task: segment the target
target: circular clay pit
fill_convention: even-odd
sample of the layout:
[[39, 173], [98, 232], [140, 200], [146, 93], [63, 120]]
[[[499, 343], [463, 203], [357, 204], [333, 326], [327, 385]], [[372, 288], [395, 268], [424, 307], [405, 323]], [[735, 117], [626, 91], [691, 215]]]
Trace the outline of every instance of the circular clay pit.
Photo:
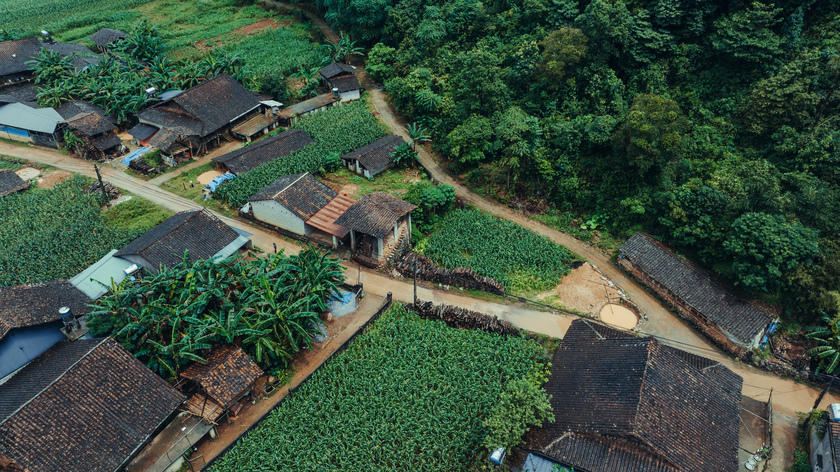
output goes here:
[[636, 313], [624, 306], [610, 303], [605, 305], [600, 311], [599, 316], [602, 321], [610, 325], [629, 330], [635, 328], [639, 321], [639, 317]]

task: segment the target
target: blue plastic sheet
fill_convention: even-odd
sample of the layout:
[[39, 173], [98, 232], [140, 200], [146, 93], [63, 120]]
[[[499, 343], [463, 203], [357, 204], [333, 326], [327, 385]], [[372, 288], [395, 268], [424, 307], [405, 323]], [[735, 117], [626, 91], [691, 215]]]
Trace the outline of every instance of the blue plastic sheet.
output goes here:
[[232, 179], [236, 177], [236, 175], [229, 172], [223, 174], [216, 177], [205, 186], [205, 189], [209, 189], [213, 193], [219, 185], [224, 181]]
[[125, 165], [129, 165], [131, 161], [133, 161], [152, 149], [152, 147], [142, 147], [134, 151], [133, 151], [122, 159], [121, 163]]

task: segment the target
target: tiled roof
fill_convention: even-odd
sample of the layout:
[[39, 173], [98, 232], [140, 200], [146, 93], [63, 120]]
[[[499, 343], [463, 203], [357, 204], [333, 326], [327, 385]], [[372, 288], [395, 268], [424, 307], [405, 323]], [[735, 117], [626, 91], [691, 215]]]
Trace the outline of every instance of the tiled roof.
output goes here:
[[[733, 472], [738, 471], [739, 419], [742, 379], [721, 365], [663, 345], [653, 338], [640, 338], [583, 320], [576, 320], [572, 324], [552, 362], [551, 375], [545, 388], [550, 395], [555, 421], [526, 434], [527, 447], [569, 463], [582, 465], [601, 464], [596, 470], [604, 472], [659, 472], [673, 470], [683, 472]], [[614, 463], [610, 456], [617, 448], [623, 450], [628, 462], [620, 461], [611, 468], [606, 465]]]
[[355, 90], [360, 90], [361, 86], [355, 75], [349, 75], [347, 76], [340, 76], [329, 79], [329, 82], [332, 88], [337, 88], [339, 93]]
[[749, 304], [730, 292], [708, 272], [680, 258], [649, 236], [638, 232], [620, 247], [621, 254], [668, 290], [727, 332], [745, 344], [749, 344], [766, 329], [773, 318], [769, 314]]
[[251, 197], [248, 201], [274, 200], [300, 218], [305, 221], [315, 214], [335, 197], [337, 193], [309, 173], [282, 176]]
[[111, 338], [100, 339], [59, 342], [25, 367], [0, 388], [0, 453], [30, 472], [75, 471], [114, 471], [143, 445], [154, 431], [185, 398]]
[[232, 173], [240, 175], [269, 162], [286, 157], [295, 152], [311, 144], [313, 140], [305, 131], [297, 129], [291, 129], [248, 145], [221, 156], [211, 159], [216, 162], [224, 164]]
[[0, 169], [0, 197], [2, 197], [28, 188], [29, 184], [23, 180], [11, 169]]
[[181, 262], [186, 250], [191, 260], [210, 258], [239, 237], [239, 233], [205, 209], [177, 213], [157, 226], [116, 252], [115, 256], [120, 257], [138, 255], [146, 261], [145, 268], [154, 272], [162, 265], [171, 267]]
[[335, 221], [351, 207], [355, 201], [347, 196], [338, 195], [305, 222], [307, 224], [339, 238], [344, 238], [349, 232], [348, 228], [335, 224]]
[[176, 142], [179, 137], [178, 133], [172, 131], [168, 129], [162, 129], [155, 133], [149, 138], [148, 143], [149, 146], [154, 147], [166, 151]]
[[114, 117], [110, 116], [106, 116], [105, 110], [86, 100], [72, 100], [61, 104], [56, 110], [60, 114], [63, 119], [67, 120], [81, 113], [94, 113], [101, 116], [110, 122], [115, 123]]
[[184, 136], [194, 135], [204, 137], [220, 129], [239, 117], [259, 106], [259, 97], [227, 74], [223, 73], [137, 114], [138, 118], [161, 128], [168, 128]]
[[97, 149], [101, 151], [106, 151], [122, 144], [122, 142], [117, 135], [117, 134], [112, 131], [103, 134], [91, 140], [91, 144]]
[[326, 79], [330, 79], [337, 76], [344, 74], [357, 74], [357, 69], [352, 66], [346, 64], [334, 62], [326, 66], [319, 70], [319, 74]]
[[29, 37], [16, 40], [0, 42], [0, 75], [6, 75], [30, 71], [31, 67], [27, 62], [39, 54], [42, 44], [36, 37]]
[[0, 338], [4, 337], [11, 329], [26, 327], [60, 320], [59, 307], [68, 306], [75, 315], [83, 315], [91, 311], [86, 304], [90, 301], [85, 294], [77, 289], [69, 282], [65, 280], [54, 280], [45, 282], [5, 287], [0, 288]]
[[128, 37], [125, 33], [121, 31], [116, 29], [106, 28], [102, 28], [89, 37], [96, 44], [101, 47], [105, 47], [116, 41]]
[[236, 400], [238, 396], [251, 386], [252, 382], [261, 376], [263, 372], [251, 358], [241, 349], [234, 345], [224, 345], [213, 349], [207, 357], [207, 364], [196, 362], [186, 369], [181, 375], [184, 378], [192, 380], [199, 384], [208, 395], [223, 406], [228, 406], [230, 402]]
[[331, 105], [337, 101], [337, 100], [332, 93], [327, 93], [312, 98], [282, 109], [278, 113], [278, 118], [287, 120], [293, 117], [310, 112], [323, 107]]
[[388, 135], [341, 157], [344, 160], [358, 161], [363, 167], [373, 174], [377, 174], [394, 163], [394, 157], [390, 155], [394, 152], [398, 145], [405, 142], [402, 137], [395, 135]]
[[129, 130], [128, 134], [142, 141], [147, 139], [158, 131], [158, 128], [147, 124], [139, 123]]
[[106, 120], [102, 116], [92, 112], [83, 112], [63, 121], [67, 126], [81, 136], [91, 137], [114, 130], [116, 128], [114, 124]]
[[384, 238], [394, 227], [398, 220], [418, 207], [414, 205], [392, 196], [384, 192], [375, 192], [363, 196], [358, 200], [341, 216], [334, 223], [352, 230], [380, 238]]

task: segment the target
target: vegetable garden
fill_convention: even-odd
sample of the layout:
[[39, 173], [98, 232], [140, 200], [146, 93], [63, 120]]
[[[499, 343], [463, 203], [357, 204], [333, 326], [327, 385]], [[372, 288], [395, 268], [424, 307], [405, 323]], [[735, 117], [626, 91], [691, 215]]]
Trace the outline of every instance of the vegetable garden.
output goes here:
[[145, 229], [124, 230], [109, 226], [100, 213], [100, 197], [83, 192], [88, 182], [79, 177], [58, 184], [53, 190], [33, 188], [21, 193], [6, 196], [0, 199], [0, 213], [4, 217], [0, 230], [0, 286], [12, 285], [74, 276], [111, 250], [123, 246], [143, 233]]
[[323, 111], [301, 118], [291, 127], [305, 130], [313, 139], [313, 144], [285, 158], [276, 160], [263, 165], [238, 178], [226, 182], [219, 187], [215, 193], [215, 197], [226, 201], [233, 207], [241, 207], [253, 195], [280, 176], [308, 172], [315, 173], [326, 167], [340, 165], [339, 157], [374, 141], [385, 135], [385, 131], [368, 109], [364, 99], [355, 102], [329, 108]]
[[569, 271], [574, 255], [563, 247], [512, 222], [498, 218], [474, 209], [458, 209], [449, 212], [440, 223], [437, 230], [419, 245], [415, 250], [426, 255], [442, 267], [450, 269], [460, 266], [472, 268], [479, 275], [490, 277], [503, 284], [508, 290], [522, 293], [547, 290], [557, 285]]
[[212, 471], [261, 471], [290, 470], [364, 472], [407, 470], [452, 472], [468, 470], [488, 432], [481, 422], [490, 414], [507, 383], [537, 375], [545, 366], [543, 349], [538, 343], [521, 337], [497, 335], [481, 331], [450, 328], [440, 321], [424, 320], [396, 304], [377, 321], [344, 352], [322, 367], [264, 421], [211, 467]]

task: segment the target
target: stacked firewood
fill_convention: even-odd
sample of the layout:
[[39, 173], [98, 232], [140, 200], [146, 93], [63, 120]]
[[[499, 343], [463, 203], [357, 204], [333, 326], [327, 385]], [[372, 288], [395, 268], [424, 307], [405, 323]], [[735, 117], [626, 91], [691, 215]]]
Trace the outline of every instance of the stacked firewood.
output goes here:
[[431, 302], [418, 301], [414, 309], [419, 316], [426, 319], [430, 319], [441, 320], [451, 327], [471, 329], [479, 329], [484, 331], [506, 335], [520, 336], [521, 334], [515, 327], [508, 322], [499, 319], [495, 316], [488, 315], [460, 308], [447, 305], [435, 305]]
[[146, 163], [142, 158], [132, 160], [129, 164], [129, 168], [133, 169], [146, 175], [156, 174], [160, 172], [159, 169]]
[[[104, 184], [105, 191], [107, 194], [110, 200], [116, 199], [121, 195], [120, 191], [109, 182], [105, 181]], [[93, 193], [102, 194], [102, 187], [99, 182], [94, 182], [84, 191], [87, 193]]]
[[379, 267], [379, 261], [371, 257], [370, 257], [357, 253], [352, 257], [352, 260], [366, 267], [370, 268], [375, 269]]
[[457, 267], [451, 270], [446, 270], [439, 267], [426, 256], [409, 251], [396, 265], [396, 269], [405, 277], [412, 277], [415, 259], [416, 261], [417, 277], [424, 280], [445, 285], [480, 290], [501, 295], [505, 294], [505, 289], [503, 285], [491, 278], [478, 275], [472, 269], [464, 267]]

